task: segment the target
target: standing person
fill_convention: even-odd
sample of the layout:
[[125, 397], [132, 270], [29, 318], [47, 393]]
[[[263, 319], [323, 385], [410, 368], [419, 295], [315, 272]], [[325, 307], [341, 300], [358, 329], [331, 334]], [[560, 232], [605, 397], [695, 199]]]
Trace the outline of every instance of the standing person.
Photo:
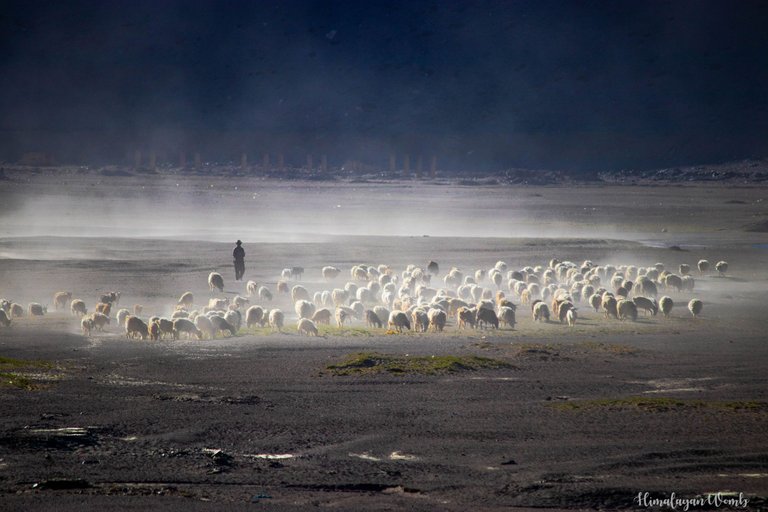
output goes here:
[[242, 246], [242, 242], [239, 240], [237, 240], [235, 249], [234, 249], [233, 253], [235, 272], [235, 280], [241, 280], [244, 274], [245, 268], [245, 261], [244, 263], [245, 252]]

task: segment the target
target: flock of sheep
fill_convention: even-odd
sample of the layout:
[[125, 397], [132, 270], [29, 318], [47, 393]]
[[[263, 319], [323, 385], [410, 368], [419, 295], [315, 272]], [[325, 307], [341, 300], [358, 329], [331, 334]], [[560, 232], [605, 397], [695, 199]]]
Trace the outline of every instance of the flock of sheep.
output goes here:
[[[660, 263], [647, 267], [628, 265], [597, 265], [588, 260], [580, 264], [552, 259], [548, 265], [511, 269], [500, 260], [491, 269], [477, 269], [466, 273], [454, 266], [441, 279], [439, 264], [431, 260], [424, 268], [411, 264], [399, 274], [387, 265], [356, 265], [351, 268], [349, 280], [342, 285], [341, 270], [331, 266], [322, 267], [321, 273], [325, 286], [311, 294], [305, 286], [288, 282], [300, 280], [305, 270], [300, 267], [284, 268], [276, 288], [277, 295], [289, 296], [297, 318], [297, 331], [303, 335], [318, 336], [318, 324], [335, 323], [339, 328], [356, 321], [398, 333], [405, 330], [442, 332], [453, 318], [458, 329], [515, 327], [518, 303], [527, 306], [535, 323], [555, 321], [572, 326], [578, 321], [578, 305], [584, 305], [617, 320], [636, 320], [640, 311], [650, 315], [669, 315], [675, 301], [667, 294], [656, 300], [660, 292], [693, 293], [695, 284], [690, 265], [680, 264], [677, 273], [670, 272]], [[224, 278], [214, 271], [207, 279], [212, 296], [205, 306], [196, 308], [192, 292], [183, 293], [168, 315], [142, 319], [143, 307], [137, 303], [132, 309], [117, 309], [122, 294], [115, 291], [102, 294], [90, 314], [83, 299], [73, 298], [72, 292], [56, 292], [52, 298], [57, 311], [69, 307], [71, 314], [79, 317], [83, 333], [90, 336], [93, 331], [102, 331], [114, 320], [129, 338], [157, 340], [165, 338], [214, 338], [221, 334], [235, 335], [243, 328], [270, 326], [273, 330], [282, 331], [287, 316], [281, 309], [251, 305], [251, 301], [271, 304], [275, 297], [268, 287], [252, 281], [247, 282], [243, 294], [230, 299], [214, 296], [224, 293]], [[27, 308], [6, 299], [0, 299], [0, 324], [9, 328], [14, 317], [46, 315], [48, 307], [31, 302]], [[693, 297], [686, 306], [695, 318], [702, 312], [703, 302]], [[697, 266], [701, 275], [711, 269], [708, 260], [700, 260]], [[728, 264], [721, 260], [714, 267], [722, 275], [728, 270]], [[329, 287], [335, 281], [339, 287]]]

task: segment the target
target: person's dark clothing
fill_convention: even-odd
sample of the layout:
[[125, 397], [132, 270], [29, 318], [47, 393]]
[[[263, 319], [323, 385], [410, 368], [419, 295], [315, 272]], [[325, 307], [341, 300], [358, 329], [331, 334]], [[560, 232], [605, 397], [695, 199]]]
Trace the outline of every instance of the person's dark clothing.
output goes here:
[[245, 252], [242, 246], [238, 245], [234, 250], [233, 253], [235, 272], [235, 280], [241, 280], [244, 274], [245, 268], [245, 261], [244, 263]]

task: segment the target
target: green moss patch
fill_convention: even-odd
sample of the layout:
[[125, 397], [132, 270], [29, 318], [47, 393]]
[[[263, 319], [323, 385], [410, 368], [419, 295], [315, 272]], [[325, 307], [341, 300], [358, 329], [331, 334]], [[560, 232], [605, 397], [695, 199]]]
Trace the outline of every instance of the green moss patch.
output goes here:
[[486, 369], [492, 369], [513, 368], [510, 364], [500, 360], [475, 356], [419, 356], [395, 355], [376, 353], [356, 353], [348, 356], [339, 363], [329, 365], [325, 368], [330, 374], [338, 376], [376, 374], [386, 373], [398, 375], [411, 374], [432, 375], [465, 371], [474, 371]]
[[688, 410], [741, 411], [754, 412], [768, 412], [768, 403], [759, 401], [711, 401], [696, 399], [681, 399], [662, 397], [651, 397], [633, 396], [635, 397], [604, 399], [582, 400], [563, 402], [551, 404], [555, 409], [564, 410], [615, 409], [628, 410], [638, 410], [646, 412], [658, 412]]
[[41, 384], [24, 375], [32, 370], [36, 370], [38, 372], [31, 372], [39, 374], [41, 369], [46, 370], [54, 370], [55, 366], [51, 362], [36, 360], [24, 360], [5, 357], [0, 357], [0, 388], [5, 387], [10, 387], [28, 390], [32, 390], [42, 388]]

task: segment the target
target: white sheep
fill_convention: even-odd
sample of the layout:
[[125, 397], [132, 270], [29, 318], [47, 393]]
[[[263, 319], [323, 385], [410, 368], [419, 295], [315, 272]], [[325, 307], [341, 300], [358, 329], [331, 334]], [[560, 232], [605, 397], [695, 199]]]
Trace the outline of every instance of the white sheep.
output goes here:
[[242, 314], [237, 310], [230, 310], [225, 314], [224, 318], [227, 322], [229, 324], [234, 328], [233, 334], [238, 333], [242, 325]]
[[125, 319], [131, 314], [129, 310], [124, 308], [118, 311], [116, 315], [116, 319], [117, 323], [118, 326], [125, 327]]
[[728, 263], [725, 261], [720, 261], [716, 263], [715, 267], [718, 272], [721, 276], [725, 275], [728, 269]]
[[229, 302], [229, 298], [209, 298], [208, 308], [216, 310], [224, 310], [228, 308]]
[[249, 280], [246, 284], [246, 293], [248, 297], [252, 297], [258, 294], [258, 285], [255, 281], [251, 280]]
[[297, 324], [297, 330], [299, 334], [310, 336], [318, 336], [318, 329], [316, 325], [313, 321], [308, 318], [300, 318]]
[[237, 295], [233, 300], [232, 303], [236, 308], [240, 308], [244, 307], [250, 303], [249, 299]]
[[[197, 337], [199, 340], [203, 340], [203, 333], [195, 326], [193, 322], [185, 318], [178, 318], [173, 321], [173, 336], [174, 340], [178, 340], [181, 333], [185, 333], [188, 339], [193, 335]], [[130, 322], [130, 316], [128, 320]]]
[[209, 318], [203, 315], [200, 315], [195, 318], [194, 323], [195, 327], [204, 334], [207, 334], [211, 339], [215, 338], [216, 329], [214, 328], [213, 324]]
[[335, 317], [338, 328], [342, 328], [347, 320], [351, 321], [355, 316], [354, 310], [348, 307], [344, 306], [337, 306], [335, 313]]
[[338, 268], [331, 266], [324, 266], [321, 271], [323, 278], [328, 281], [336, 278], [340, 274], [340, 270]]
[[429, 326], [429, 319], [426, 311], [420, 308], [416, 308], [411, 312], [411, 316], [413, 328], [416, 332], [426, 332]]
[[316, 311], [316, 307], [313, 303], [308, 300], [297, 300], [294, 305], [296, 313], [299, 318], [311, 318]]
[[210, 291], [215, 291], [217, 288], [219, 292], [223, 292], [224, 287], [224, 283], [223, 276], [216, 272], [211, 272], [208, 278], [208, 282]]
[[688, 308], [694, 318], [698, 316], [701, 312], [703, 308], [703, 302], [700, 300], [695, 298], [690, 300], [688, 304]]
[[105, 326], [111, 324], [111, 319], [107, 316], [102, 313], [94, 312], [90, 316], [93, 326], [96, 330], [103, 331]]
[[366, 326], [370, 327], [374, 327], [381, 328], [383, 324], [380, 319], [373, 310], [367, 309], [365, 312], [365, 318]]
[[177, 305], [182, 307], [189, 308], [193, 307], [194, 297], [192, 293], [188, 291], [182, 294], [179, 299]]
[[665, 317], [669, 317], [669, 316], [674, 304], [672, 298], [668, 296], [663, 296], [659, 301], [659, 305], [660, 309]]
[[272, 329], [280, 332], [284, 324], [284, 316], [283, 312], [279, 309], [272, 309], [269, 314], [269, 324]]
[[514, 328], [516, 323], [515, 312], [513, 308], [505, 306], [501, 306], [498, 311], [498, 317], [501, 322], [505, 324], [511, 328]]
[[569, 326], [570, 327], [576, 326], [575, 325], [577, 317], [577, 310], [574, 308], [572, 308], [567, 311], [566, 315], [566, 319]]
[[535, 303], [533, 307], [533, 315], [534, 321], [541, 322], [549, 322], [550, 318], [550, 312], [549, 308], [546, 303], [541, 301]]
[[86, 317], [81, 320], [81, 327], [83, 335], [91, 337], [90, 336], [92, 331], [94, 327], [93, 321], [90, 318]]
[[23, 316], [24, 316], [24, 309], [22, 305], [16, 303], [12, 303], [9, 308], [10, 316], [13, 318], [19, 318]]
[[324, 324], [329, 325], [331, 320], [332, 314], [330, 310], [326, 308], [319, 309], [312, 315], [311, 320], [317, 324]]
[[272, 301], [273, 300], [273, 296], [269, 289], [265, 286], [261, 286], [258, 290], [258, 295], [260, 299], [268, 301]]
[[645, 297], [641, 296], [637, 296], [632, 299], [636, 306], [638, 310], [644, 310], [654, 316], [656, 316], [658, 309], [658, 305], [655, 299]]
[[291, 293], [292, 301], [295, 303], [300, 300], [310, 301], [310, 297], [309, 293], [306, 288], [300, 285], [296, 285], [291, 289]]
[[710, 267], [710, 265], [709, 261], [705, 259], [702, 259], [698, 261], [697, 266], [699, 270], [700, 274], [708, 271]]
[[447, 317], [446, 312], [442, 310], [437, 308], [432, 308], [427, 313], [429, 321], [429, 325], [433, 332], [442, 332], [444, 329], [447, 322]]

